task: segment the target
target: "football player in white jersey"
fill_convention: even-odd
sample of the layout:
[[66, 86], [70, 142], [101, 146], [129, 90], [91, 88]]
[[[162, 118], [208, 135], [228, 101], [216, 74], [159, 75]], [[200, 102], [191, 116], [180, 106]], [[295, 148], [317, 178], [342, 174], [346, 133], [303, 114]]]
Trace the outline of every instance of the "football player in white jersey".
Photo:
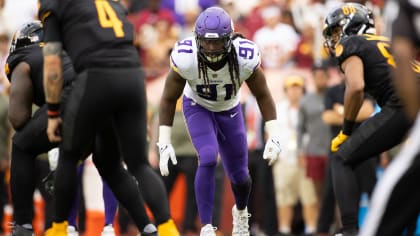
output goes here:
[[174, 151], [170, 141], [172, 123], [177, 99], [183, 94], [183, 111], [190, 136], [199, 158], [199, 163], [195, 181], [195, 190], [199, 214], [202, 227], [200, 235], [215, 236], [215, 229], [212, 225], [212, 215], [215, 190], [214, 176], [217, 160], [219, 153], [227, 175], [230, 180], [236, 204], [232, 207], [233, 221], [233, 236], [245, 236], [249, 235], [248, 219], [250, 215], [247, 210], [248, 199], [251, 189], [251, 179], [249, 175], [246, 133], [239, 98], [241, 84], [245, 81], [253, 94], [256, 98], [264, 120], [268, 137], [263, 156], [268, 161], [270, 165], [276, 161], [280, 153], [279, 133], [280, 129], [276, 119], [275, 104], [267, 86], [264, 74], [260, 66], [260, 55], [257, 46], [251, 41], [234, 35], [231, 17], [220, 7], [211, 7], [202, 12], [197, 18], [195, 28], [195, 36], [177, 42], [170, 56], [171, 68], [166, 80], [163, 94], [160, 102], [159, 139], [158, 144], [160, 155], [160, 170], [162, 175], [169, 175], [168, 162], [177, 163]]

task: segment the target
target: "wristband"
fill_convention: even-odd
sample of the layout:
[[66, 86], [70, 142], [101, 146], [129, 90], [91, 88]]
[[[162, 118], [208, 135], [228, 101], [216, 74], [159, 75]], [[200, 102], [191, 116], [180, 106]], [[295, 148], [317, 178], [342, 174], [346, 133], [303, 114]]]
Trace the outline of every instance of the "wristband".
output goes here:
[[54, 118], [59, 117], [60, 113], [60, 103], [47, 103], [47, 113], [49, 118]]
[[355, 121], [350, 121], [346, 119], [344, 119], [342, 131], [343, 133], [344, 134], [348, 136], [352, 133], [352, 130], [355, 124]]
[[266, 122], [265, 123], [265, 130], [268, 134], [269, 137], [276, 136], [278, 136], [281, 132], [281, 128], [279, 124], [278, 120], [271, 120]]
[[170, 126], [161, 125], [160, 127], [159, 125], [159, 138], [158, 143], [163, 144], [170, 144], [171, 142], [171, 131], [172, 127]]

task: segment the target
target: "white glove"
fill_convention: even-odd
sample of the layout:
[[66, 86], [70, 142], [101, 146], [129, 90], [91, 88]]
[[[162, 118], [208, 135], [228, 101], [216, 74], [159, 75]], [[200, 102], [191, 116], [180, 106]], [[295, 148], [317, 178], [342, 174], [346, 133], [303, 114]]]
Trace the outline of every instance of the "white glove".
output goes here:
[[169, 126], [159, 126], [159, 141], [157, 145], [159, 149], [159, 153], [160, 157], [159, 164], [160, 171], [162, 176], [167, 176], [169, 175], [169, 171], [168, 166], [169, 159], [171, 160], [172, 164], [176, 165], [177, 163], [175, 152], [173, 147], [170, 141], [171, 131], [171, 127]]
[[169, 158], [174, 165], [178, 164], [177, 163], [177, 160], [175, 154], [174, 148], [173, 148], [172, 144], [163, 144], [157, 143], [157, 145], [159, 148], [160, 157], [159, 164], [160, 171], [162, 176], [168, 176], [169, 174], [168, 164], [169, 160]]
[[48, 153], [48, 159], [49, 163], [50, 171], [52, 171], [56, 170], [58, 164], [59, 154], [59, 148], [52, 148]]
[[280, 142], [278, 137], [272, 137], [267, 140], [263, 154], [263, 159], [267, 160], [270, 166], [276, 162], [280, 155], [281, 151]]
[[263, 159], [268, 160], [268, 163], [270, 166], [275, 163], [275, 162], [279, 157], [281, 152], [280, 139], [280, 125], [279, 125], [277, 120], [270, 120], [265, 123], [265, 129], [268, 134], [268, 140], [267, 140], [263, 154]]

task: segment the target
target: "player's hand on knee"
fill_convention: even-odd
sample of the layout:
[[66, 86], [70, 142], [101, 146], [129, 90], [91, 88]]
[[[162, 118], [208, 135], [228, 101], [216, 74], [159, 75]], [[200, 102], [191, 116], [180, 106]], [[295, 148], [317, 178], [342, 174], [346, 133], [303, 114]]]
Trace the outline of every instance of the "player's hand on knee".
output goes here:
[[344, 132], [340, 131], [340, 133], [332, 140], [331, 145], [331, 151], [333, 152], [337, 152], [341, 144], [345, 142], [348, 138], [349, 136], [342, 133]]
[[168, 176], [169, 174], [169, 170], [168, 165], [170, 159], [172, 163], [172, 164], [176, 165], [177, 163], [177, 161], [174, 149], [171, 143], [167, 144], [157, 143], [159, 150], [160, 157], [159, 164], [160, 171], [162, 176]]

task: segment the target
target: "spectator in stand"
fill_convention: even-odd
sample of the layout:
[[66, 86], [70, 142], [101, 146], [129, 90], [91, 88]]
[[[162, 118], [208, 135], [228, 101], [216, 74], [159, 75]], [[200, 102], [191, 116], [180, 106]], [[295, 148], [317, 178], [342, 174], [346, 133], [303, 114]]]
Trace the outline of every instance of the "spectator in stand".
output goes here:
[[169, 29], [164, 29], [168, 31], [166, 31], [166, 37], [171, 38], [174, 31], [175, 17], [174, 13], [170, 9], [162, 8], [161, 5], [161, 0], [149, 0], [148, 3], [148, 7], [140, 11], [137, 15], [135, 20], [133, 24], [136, 35], [135, 39], [135, 43], [139, 48], [139, 54], [143, 63], [144, 68], [146, 73], [146, 79], [153, 77], [153, 71], [148, 70], [153, 66], [149, 66], [148, 63], [147, 58], [151, 58], [146, 54], [151, 50], [162, 50], [154, 48], [154, 42], [158, 41], [159, 33], [159, 28], [165, 28], [164, 24], [168, 24]]
[[309, 21], [313, 28], [313, 33], [314, 35], [312, 52], [314, 60], [326, 59], [328, 56], [325, 52], [323, 47], [322, 32], [323, 24], [324, 26], [323, 20], [328, 9], [329, 9], [343, 2], [340, 0], [296, 0], [290, 2], [290, 9], [292, 13], [293, 19], [296, 26], [297, 30], [303, 34], [306, 34], [306, 28]]
[[1, 34], [4, 34], [8, 36], [9, 38], [12, 34], [12, 24], [13, 23], [9, 22], [13, 20], [9, 18], [5, 12], [5, 0], [0, 0], [0, 30]]
[[[168, 20], [163, 18], [156, 20], [154, 27], [149, 30], [153, 30], [153, 38], [148, 40], [147, 42], [142, 43], [145, 54], [143, 55], [144, 59], [143, 61], [147, 79], [151, 80], [159, 77], [164, 75], [167, 71], [169, 64], [169, 60], [167, 59], [174, 44], [178, 39], [178, 31], [171, 28], [171, 22]], [[142, 33], [147, 34], [148, 30]]]
[[180, 28], [179, 34], [178, 35], [178, 39], [182, 39], [188, 37], [193, 36], [194, 32], [195, 21], [197, 17], [201, 11], [200, 8], [196, 7], [190, 7], [189, 9], [185, 11], [184, 16], [184, 23]]
[[134, 24], [136, 20], [138, 15], [135, 13], [131, 11], [131, 10], [133, 6], [133, 1], [135, 0], [121, 0], [121, 4], [126, 8], [128, 13], [127, 15], [127, 19], [130, 23], [134, 25]]
[[[330, 141], [329, 128], [322, 120], [322, 113], [324, 110], [324, 94], [328, 84], [329, 77], [326, 65], [323, 63], [315, 63], [312, 69], [313, 79], [315, 87], [315, 91], [307, 94], [302, 98], [300, 105], [300, 109], [298, 129], [298, 149], [302, 160], [305, 160], [306, 169], [307, 176], [314, 181], [317, 197], [318, 200], [322, 198], [322, 193], [326, 162], [329, 151]], [[307, 142], [304, 140], [304, 136], [307, 136]]]
[[276, 107], [279, 122], [282, 128], [282, 143], [286, 144], [283, 148], [283, 150], [279, 157], [279, 161], [274, 164], [273, 169], [275, 187], [276, 193], [278, 218], [280, 235], [285, 236], [290, 236], [292, 232], [292, 222], [294, 215], [294, 208], [299, 200], [302, 206], [302, 212], [305, 225], [305, 235], [309, 235], [315, 233], [318, 211], [317, 202], [317, 198], [313, 181], [306, 174], [306, 168], [303, 161], [299, 160], [298, 156], [297, 141], [297, 131], [299, 112], [299, 104], [300, 100], [304, 94], [304, 79], [298, 75], [288, 75], [284, 81], [284, 88], [286, 96], [285, 100], [278, 103]]
[[35, 20], [37, 17], [37, 0], [21, 0], [17, 1], [13, 0], [4, 0], [4, 7], [3, 9], [4, 19], [1, 19], [0, 24], [4, 24], [8, 27], [8, 31], [10, 38], [14, 32], [20, 28], [20, 26], [27, 22]]
[[142, 0], [129, 0], [131, 1], [131, 5], [129, 9], [128, 9], [130, 14], [131, 13], [136, 13], [146, 8], [147, 6], [148, 1]]
[[174, 14], [175, 16], [176, 22], [182, 26], [185, 25], [185, 13], [189, 11], [191, 8], [200, 9], [204, 9], [217, 5], [219, 2], [219, 0], [162, 0], [161, 3], [160, 7], [163, 8], [171, 10]]
[[162, 8], [161, 5], [161, 0], [149, 0], [147, 8], [146, 8], [142, 10], [138, 13], [137, 18], [134, 23], [134, 28], [136, 33], [137, 32], [138, 33], [144, 25], [149, 25], [154, 26], [158, 22], [157, 21], [162, 19], [167, 20], [170, 24], [171, 25], [175, 23], [175, 17], [174, 13], [170, 9]]
[[10, 37], [9, 36], [6, 32], [1, 33], [0, 31], [0, 79], [0, 88], [1, 92], [7, 92], [5, 93], [9, 92], [7, 91], [10, 85], [9, 81], [7, 79], [5, 71], [5, 66], [7, 58], [9, 54]]
[[242, 8], [242, 2], [240, 2], [232, 0], [220, 0], [220, 4], [223, 9], [225, 9], [232, 18], [234, 25], [235, 31], [237, 32], [241, 32], [242, 35], [246, 38], [250, 39], [249, 36], [249, 30], [244, 17], [240, 11], [238, 7], [240, 3]]
[[270, 6], [263, 8], [261, 12], [264, 20], [264, 26], [255, 32], [253, 41], [257, 44], [261, 51], [262, 57], [262, 66], [265, 68], [284, 68], [292, 64], [292, 57], [299, 39], [299, 36], [292, 26], [280, 22], [281, 10], [277, 5], [270, 5]]
[[275, 0], [260, 0], [256, 6], [252, 9], [246, 17], [245, 20], [245, 25], [247, 26], [249, 35], [248, 34], [249, 39], [255, 38], [254, 37], [255, 32], [264, 25], [264, 21], [262, 15], [262, 10], [266, 7], [275, 4]]
[[311, 68], [313, 64], [314, 53], [314, 39], [315, 29], [313, 25], [309, 22], [307, 22], [303, 27], [298, 44], [297, 45], [296, 50], [294, 54], [294, 59], [296, 67], [304, 69], [309, 69]]

